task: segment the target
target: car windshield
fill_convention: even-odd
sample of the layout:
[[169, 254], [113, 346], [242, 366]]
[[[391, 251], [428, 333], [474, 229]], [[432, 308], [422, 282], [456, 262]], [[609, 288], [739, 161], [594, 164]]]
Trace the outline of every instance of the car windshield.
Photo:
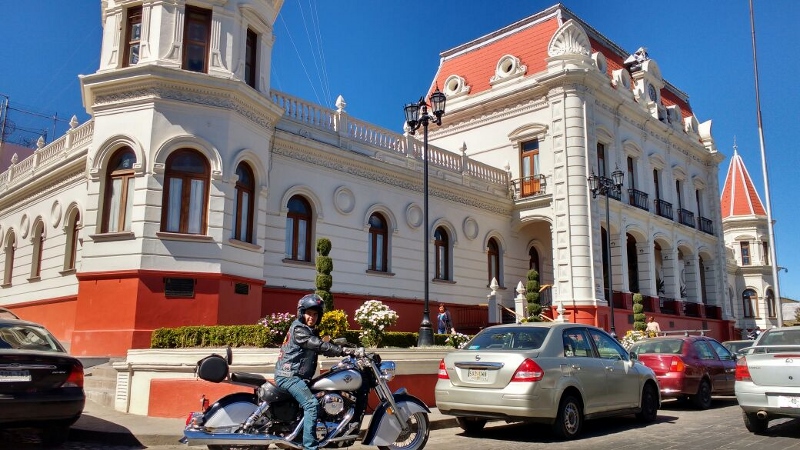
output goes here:
[[635, 343], [631, 350], [631, 352], [637, 355], [642, 354], [651, 354], [655, 353], [660, 354], [680, 354], [683, 342], [681, 339], [659, 339], [657, 340], [648, 340]]
[[0, 323], [0, 349], [35, 350], [40, 351], [63, 352], [62, 347], [48, 331], [42, 327], [30, 324], [10, 323]]
[[732, 352], [737, 352], [748, 347], [752, 346], [754, 341], [739, 341], [737, 342], [727, 342], [722, 344]]
[[800, 345], [800, 329], [784, 329], [780, 330], [770, 330], [765, 333], [758, 342], [758, 346], [792, 345]]
[[549, 331], [549, 328], [542, 327], [538, 328], [531, 327], [527, 328], [513, 327], [499, 327], [484, 330], [474, 337], [464, 348], [471, 350], [488, 350], [495, 349], [499, 350], [508, 349], [530, 350], [539, 349]]

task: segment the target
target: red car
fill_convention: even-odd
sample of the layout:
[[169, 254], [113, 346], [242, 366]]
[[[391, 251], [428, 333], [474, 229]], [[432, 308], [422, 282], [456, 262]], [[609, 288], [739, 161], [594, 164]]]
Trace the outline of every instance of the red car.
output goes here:
[[667, 336], [647, 339], [634, 343], [630, 350], [632, 355], [655, 372], [660, 388], [662, 398], [670, 398], [689, 399], [699, 409], [710, 408], [712, 395], [734, 395], [736, 359], [725, 347], [712, 338], [704, 336]]

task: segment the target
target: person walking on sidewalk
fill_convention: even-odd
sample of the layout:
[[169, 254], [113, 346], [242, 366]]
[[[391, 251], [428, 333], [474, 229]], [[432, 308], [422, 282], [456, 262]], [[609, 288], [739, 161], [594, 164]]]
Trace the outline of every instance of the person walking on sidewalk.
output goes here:
[[308, 450], [318, 450], [318, 441], [315, 433], [317, 418], [317, 401], [308, 386], [308, 382], [315, 374], [320, 352], [326, 356], [339, 356], [355, 353], [355, 349], [345, 348], [329, 342], [330, 336], [320, 337], [316, 327], [324, 313], [324, 300], [316, 294], [310, 294], [301, 298], [298, 303], [297, 319], [291, 323], [278, 355], [275, 372], [275, 384], [292, 394], [304, 411], [303, 436], [303, 449]]

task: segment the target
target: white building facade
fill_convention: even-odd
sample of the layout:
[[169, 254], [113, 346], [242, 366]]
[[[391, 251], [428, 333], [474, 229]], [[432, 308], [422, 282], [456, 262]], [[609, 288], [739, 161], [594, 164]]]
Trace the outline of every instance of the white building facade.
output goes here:
[[[148, 347], [150, 331], [163, 326], [251, 323], [271, 312], [293, 312], [296, 298], [314, 289], [317, 238], [331, 239], [335, 303], [350, 314], [366, 299], [381, 298], [401, 313], [400, 329], [416, 331], [423, 306], [423, 249], [430, 249], [430, 302], [446, 302], [456, 313], [456, 329], [476, 329], [489, 323], [485, 305], [493, 278], [499, 303], [513, 309], [514, 288], [535, 268], [548, 295], [547, 315], [561, 305], [566, 319], [615, 328], [620, 334], [631, 327], [631, 293], [645, 295], [645, 311], [658, 316], [664, 329], [708, 329], [722, 340], [732, 333], [719, 201], [718, 166], [723, 158], [714, 145], [710, 121], [700, 124], [690, 108], [687, 95], [668, 83], [643, 49], [631, 56], [560, 4], [444, 53], [430, 91], [439, 86], [448, 98], [442, 127], [431, 127], [428, 153], [430, 218], [423, 224], [422, 172], [424, 152], [421, 136], [382, 129], [348, 115], [344, 98], [332, 110], [270, 89], [272, 26], [283, 2], [277, 0], [177, 0], [173, 2], [110, 0], [102, 2], [104, 27], [100, 67], [96, 73], [81, 77], [84, 105], [93, 117], [0, 174], [0, 233], [4, 267], [0, 304], [46, 325], [81, 355], [122, 354], [127, 348]], [[623, 173], [622, 190], [610, 198], [592, 195], [587, 180], [592, 174], [608, 178], [618, 169]], [[613, 316], [607, 296], [609, 281], [616, 300]], [[423, 243], [426, 224], [431, 240]]]

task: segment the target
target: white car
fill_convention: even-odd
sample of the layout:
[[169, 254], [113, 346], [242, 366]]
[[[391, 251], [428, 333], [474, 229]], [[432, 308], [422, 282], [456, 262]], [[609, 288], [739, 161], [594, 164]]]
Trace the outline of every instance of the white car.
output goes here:
[[738, 402], [743, 411], [743, 417], [746, 428], [753, 433], [762, 433], [767, 430], [770, 419], [800, 417], [800, 327], [771, 328], [761, 333], [752, 347], [748, 348], [745, 354], [737, 360], [735, 376], [735, 394]]

